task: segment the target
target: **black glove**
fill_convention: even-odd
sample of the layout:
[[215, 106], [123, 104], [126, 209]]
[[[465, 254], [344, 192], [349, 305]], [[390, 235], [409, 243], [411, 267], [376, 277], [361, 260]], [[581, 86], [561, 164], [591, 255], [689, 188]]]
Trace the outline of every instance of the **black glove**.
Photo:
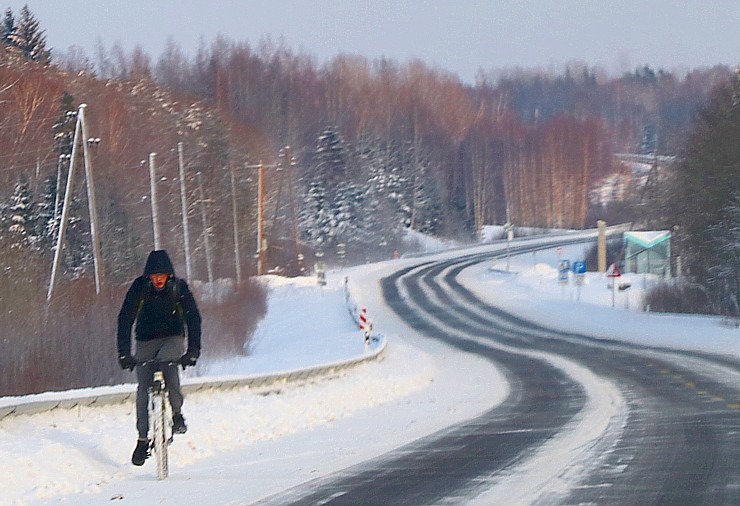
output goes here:
[[136, 361], [131, 355], [127, 354], [123, 354], [118, 357], [118, 361], [121, 368], [125, 370], [127, 369], [132, 371], [136, 365]]
[[197, 362], [199, 355], [199, 351], [195, 350], [189, 350], [181, 357], [180, 362], [184, 370], [187, 366], [195, 366]]

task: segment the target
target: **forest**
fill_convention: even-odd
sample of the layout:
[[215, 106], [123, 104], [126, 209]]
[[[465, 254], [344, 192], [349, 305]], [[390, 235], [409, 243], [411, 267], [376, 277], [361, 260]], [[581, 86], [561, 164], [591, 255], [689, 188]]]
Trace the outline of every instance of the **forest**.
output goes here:
[[[0, 304], [6, 329], [20, 327], [13, 319], [30, 302], [47, 307], [44, 317], [24, 322], [20, 334], [36, 336], [38, 354], [51, 353], [39, 339], [69, 307], [67, 300], [46, 299], [65, 190], [72, 183], [61, 266], [62, 294], [75, 290], [88, 302], [94, 264], [85, 162], [94, 173], [104, 288], [109, 302], [90, 301], [93, 325], [63, 331], [104, 334], [101, 343], [111, 337], [112, 314], [96, 314], [94, 306], [110, 313], [123, 286], [138, 274], [154, 243], [153, 216], [156, 205], [162, 232], [161, 247], [169, 251], [179, 272], [186, 272], [185, 223], [189, 229], [190, 276], [195, 283], [249, 277], [259, 270], [294, 275], [307, 272], [317, 258], [327, 262], [362, 262], [388, 258], [403, 248], [403, 230], [473, 241], [483, 225], [511, 223], [518, 227], [591, 228], [598, 219], [676, 229], [688, 273], [709, 287], [715, 313], [729, 297], [738, 299], [738, 174], [737, 73], [727, 66], [691, 70], [682, 75], [644, 65], [617, 77], [583, 63], [571, 63], [558, 74], [535, 70], [481, 71], [473, 84], [419, 61], [370, 60], [362, 56], [340, 55], [322, 65], [310, 54], [265, 38], [258, 45], [222, 38], [203, 43], [195, 55], [186, 55], [174, 40], [155, 58], [138, 47], [127, 53], [120, 45], [98, 46], [92, 56], [75, 46], [61, 52], [47, 49], [42, 28], [27, 7], [16, 13], [7, 8], [0, 24]], [[660, 174], [656, 191], [648, 191], [620, 160], [619, 153], [679, 160]], [[604, 204], [591, 197], [604, 179], [618, 173], [628, 184], [624, 197]], [[81, 139], [75, 180], [67, 181], [80, 105], [84, 104], [89, 139]], [[83, 381], [107, 384], [117, 377], [96, 375]], [[717, 151], [723, 153], [723, 165], [706, 168]], [[703, 213], [704, 202], [712, 202], [712, 213]], [[104, 349], [95, 359], [111, 362]], [[256, 255], [258, 235], [265, 256]], [[694, 242], [705, 233], [703, 250]], [[703, 188], [687, 197], [687, 188]], [[234, 329], [250, 324], [232, 321]], [[242, 289], [255, 296], [258, 288]]]

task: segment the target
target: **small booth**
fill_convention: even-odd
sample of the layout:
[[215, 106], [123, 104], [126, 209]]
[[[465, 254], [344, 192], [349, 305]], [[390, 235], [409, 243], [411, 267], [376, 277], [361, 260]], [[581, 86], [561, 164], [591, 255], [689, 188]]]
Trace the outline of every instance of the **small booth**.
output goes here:
[[655, 274], [666, 277], [671, 277], [670, 231], [643, 231], [635, 232], [624, 232], [624, 267], [626, 272]]

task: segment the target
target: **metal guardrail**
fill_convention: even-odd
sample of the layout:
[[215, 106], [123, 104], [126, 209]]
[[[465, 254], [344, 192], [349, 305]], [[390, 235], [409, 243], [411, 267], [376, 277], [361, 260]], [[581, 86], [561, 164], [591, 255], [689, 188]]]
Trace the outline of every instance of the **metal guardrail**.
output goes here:
[[[183, 381], [182, 389], [187, 394], [212, 389], [226, 389], [248, 387], [260, 393], [273, 391], [289, 384], [299, 384], [307, 380], [330, 377], [371, 360], [383, 360], [387, 343], [384, 337], [374, 336], [373, 341], [376, 346], [364, 355], [346, 360], [294, 370], [273, 373], [231, 377], [203, 378]], [[114, 387], [102, 387], [95, 389], [84, 389], [84, 394], [80, 390], [80, 395], [74, 395], [75, 391], [51, 392], [29, 396], [19, 401], [17, 397], [0, 398], [0, 420], [12, 415], [22, 415], [35, 414], [56, 409], [70, 409], [78, 407], [90, 407], [120, 404], [129, 401], [133, 402], [136, 394], [136, 384], [127, 384]], [[104, 392], [116, 388], [115, 392]], [[4, 400], [10, 401], [7, 405]]]
[[[314, 378], [329, 377], [368, 361], [383, 359], [387, 342], [383, 336], [373, 335], [372, 340], [373, 347], [363, 355], [346, 360], [294, 370], [265, 374], [215, 378], [185, 379], [182, 386], [184, 393], [190, 393], [210, 389], [223, 389], [248, 387], [262, 393], [276, 390], [288, 384], [298, 383]], [[91, 389], [81, 389], [79, 395], [75, 395], [75, 390], [42, 393], [22, 398], [14, 397], [0, 398], [0, 420], [12, 415], [33, 414], [56, 409], [71, 409], [77, 407], [112, 405], [134, 400], [136, 393], [136, 384], [127, 384], [113, 387], [102, 387]], [[348, 282], [344, 281], [345, 303], [352, 318], [358, 323], [358, 306], [350, 292]], [[628, 224], [608, 227], [608, 234], [619, 233], [629, 228]]]
[[[383, 359], [387, 342], [383, 335], [373, 335], [371, 339], [371, 347], [365, 354], [344, 360], [298, 369], [271, 373], [221, 377], [184, 379], [181, 386], [185, 394], [211, 389], [226, 389], [248, 387], [260, 393], [274, 391], [289, 384], [299, 384], [307, 380], [330, 377], [369, 361]], [[35, 414], [56, 409], [70, 409], [78, 407], [87, 407], [119, 404], [129, 401], [134, 402], [137, 384], [117, 385], [59, 392], [49, 392], [22, 397], [0, 397], [0, 420], [12, 415], [22, 415]], [[345, 282], [345, 303], [353, 319], [357, 313], [357, 307]]]

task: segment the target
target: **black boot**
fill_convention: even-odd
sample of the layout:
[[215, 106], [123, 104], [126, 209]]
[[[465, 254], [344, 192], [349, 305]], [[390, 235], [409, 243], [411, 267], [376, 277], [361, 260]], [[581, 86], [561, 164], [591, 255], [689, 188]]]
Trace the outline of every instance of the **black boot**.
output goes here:
[[180, 413], [173, 414], [173, 419], [172, 424], [173, 422], [172, 430], [174, 434], [183, 434], [187, 432], [187, 427], [184, 418]]
[[132, 464], [136, 466], [142, 466], [147, 458], [150, 456], [149, 449], [149, 441], [146, 439], [138, 439], [137, 444], [133, 453], [132, 458]]

